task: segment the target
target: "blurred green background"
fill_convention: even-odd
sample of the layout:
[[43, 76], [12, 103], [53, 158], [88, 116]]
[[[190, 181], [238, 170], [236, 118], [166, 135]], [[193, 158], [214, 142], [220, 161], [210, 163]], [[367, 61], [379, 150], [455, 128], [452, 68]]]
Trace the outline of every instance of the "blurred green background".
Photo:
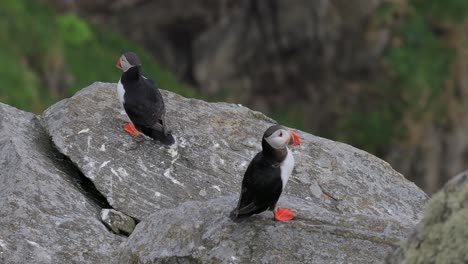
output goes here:
[[0, 101], [38, 114], [56, 101], [71, 95], [95, 81], [116, 82], [121, 74], [113, 65], [123, 51], [135, 51], [142, 59], [145, 75], [152, 77], [160, 87], [188, 97], [196, 97], [211, 101], [225, 101], [244, 104], [269, 115], [286, 125], [332, 139], [342, 141], [378, 155], [430, 194], [449, 178], [468, 167], [468, 120], [466, 99], [468, 94], [468, 0], [403, 0], [355, 1], [298, 1], [294, 3], [283, 0], [258, 1], [254, 0], [232, 1], [147, 1], [3, 0], [0, 4]]
[[147, 73], [172, 90], [186, 96], [194, 96], [193, 90], [186, 87], [170, 72], [160, 67], [148, 53], [138, 45], [131, 42], [118, 33], [100, 30], [89, 22], [73, 14], [57, 14], [51, 7], [40, 1], [28, 0], [4, 0], [0, 5], [0, 98], [2, 102], [12, 105], [24, 110], [40, 113], [53, 103], [64, 97], [69, 97], [82, 88], [96, 81], [109, 82], [116, 82], [120, 78], [121, 72], [113, 66], [121, 53], [128, 50], [133, 50], [140, 55]]

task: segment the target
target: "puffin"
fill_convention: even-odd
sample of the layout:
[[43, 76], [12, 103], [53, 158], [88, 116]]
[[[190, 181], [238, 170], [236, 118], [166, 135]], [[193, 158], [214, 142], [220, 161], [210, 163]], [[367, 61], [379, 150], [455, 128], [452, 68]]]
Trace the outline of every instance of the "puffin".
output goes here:
[[131, 122], [124, 125], [123, 130], [134, 136], [140, 136], [140, 133], [155, 140], [159, 141], [165, 145], [172, 145], [175, 141], [170, 131], [167, 130], [165, 119], [165, 107], [163, 97], [153, 81], [143, 76], [140, 60], [134, 52], [126, 52], [119, 57], [116, 63], [116, 67], [124, 71], [117, 85], [118, 94], [118, 98], [122, 105]]
[[282, 208], [277, 208], [276, 205], [282, 193], [293, 170], [294, 164], [294, 157], [287, 145], [300, 145], [300, 138], [293, 132], [280, 125], [274, 125], [265, 130], [262, 140], [262, 151], [255, 156], [248, 166], [243, 178], [239, 200], [236, 208], [230, 213], [230, 217], [234, 222], [238, 222], [248, 217], [268, 210], [273, 211], [274, 219], [278, 221], [287, 221], [292, 220], [294, 216], [290, 209]]

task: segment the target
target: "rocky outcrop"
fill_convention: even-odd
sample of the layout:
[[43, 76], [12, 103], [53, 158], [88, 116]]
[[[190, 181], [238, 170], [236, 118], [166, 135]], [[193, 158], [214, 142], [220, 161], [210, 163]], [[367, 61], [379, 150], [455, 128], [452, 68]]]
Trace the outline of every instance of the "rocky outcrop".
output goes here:
[[12, 107], [0, 103], [0, 248], [0, 263], [113, 263], [114, 249], [122, 242], [123, 238], [110, 233], [98, 218], [101, 208], [108, 206], [103, 198], [93, 191], [92, 184], [84, 178], [78, 170], [62, 155], [54, 149], [53, 145], [35, 115], [23, 112]]
[[172, 207], [188, 200], [205, 200], [223, 195], [237, 192], [241, 176], [249, 160], [258, 149], [258, 139], [266, 125], [274, 121], [261, 114], [241, 106], [222, 103], [212, 104], [193, 99], [186, 99], [173, 93], [163, 92], [166, 102], [168, 127], [173, 130], [177, 142], [169, 148], [161, 146], [157, 142], [149, 140], [140, 141], [122, 131], [123, 122], [117, 118], [122, 107], [116, 99], [115, 84], [98, 83], [83, 90], [70, 99], [66, 99], [46, 110], [42, 117], [44, 126], [59, 150], [73, 161], [96, 186], [114, 208], [138, 219], [142, 219], [155, 210]]
[[188, 202], [173, 209], [157, 211], [146, 220], [139, 224], [127, 241], [120, 246], [119, 261], [123, 263], [379, 263], [398, 240], [406, 236], [407, 224], [383, 218], [379, 219], [374, 217], [336, 213], [306, 200], [290, 196], [280, 198], [280, 204], [293, 210], [297, 214], [292, 222], [273, 222], [271, 212], [255, 216], [241, 223], [234, 223], [228, 217], [229, 213], [236, 204], [238, 197], [228, 197], [201, 202]]
[[135, 138], [122, 131], [123, 119], [114, 84], [96, 83], [73, 96], [50, 107], [40, 117], [0, 104], [0, 172], [0, 233], [0, 263], [194, 263], [296, 262], [321, 263], [325, 262], [368, 263], [381, 262], [397, 241], [403, 239], [419, 220], [427, 197], [422, 191], [383, 161], [365, 152], [344, 144], [296, 131], [303, 144], [293, 150], [296, 161], [295, 169], [279, 205], [292, 209], [296, 216], [293, 221], [282, 223], [273, 221], [271, 213], [266, 212], [238, 224], [232, 223], [226, 215], [235, 205], [243, 173], [251, 159], [260, 148], [260, 139], [265, 129], [276, 122], [262, 114], [239, 105], [207, 102], [182, 97], [162, 90], [167, 105], [167, 121], [176, 139], [174, 146], [166, 147], [153, 140]]
[[449, 181], [442, 190], [435, 194], [428, 207], [428, 210], [424, 218], [407, 240], [400, 245], [400, 247], [387, 257], [386, 263], [392, 264], [401, 263], [466, 263], [468, 260], [468, 232], [467, 228], [468, 210], [468, 170]]
[[[209, 103], [194, 99], [187, 99], [170, 92], [162, 91], [166, 101], [168, 127], [173, 130], [177, 143], [169, 148], [150, 140], [140, 141], [122, 131], [123, 122], [115, 118], [122, 109], [116, 98], [115, 84], [97, 83], [49, 108], [42, 116], [43, 124], [60, 152], [69, 157], [96, 186], [114, 208], [138, 219], [143, 219], [156, 210], [173, 207], [189, 200], [206, 200], [229, 194], [237, 194], [243, 173], [254, 154], [260, 150], [260, 139], [265, 129], [275, 122], [262, 114], [238, 105], [222, 103]], [[382, 160], [348, 145], [324, 139], [298, 131], [302, 146], [293, 150], [296, 161], [294, 176], [285, 192], [306, 200], [338, 213], [347, 214], [360, 214], [378, 218], [386, 218], [409, 223], [417, 219], [427, 196]]]
[[260, 150], [260, 139], [265, 129], [276, 121], [240, 105], [221, 103], [208, 103], [200, 100], [184, 98], [171, 92], [162, 91], [166, 102], [168, 127], [173, 130], [176, 142], [172, 147], [165, 147], [152, 140], [135, 138], [122, 131], [121, 106], [116, 99], [116, 84], [95, 83], [68, 99], [61, 101], [45, 111], [41, 118], [42, 123], [58, 150], [70, 159], [103, 195], [114, 209], [141, 221], [125, 243], [119, 247], [118, 262], [137, 261], [148, 263], [171, 261], [208, 262], [241, 262], [250, 259], [267, 262], [269, 256], [278, 261], [320, 261], [362, 263], [379, 262], [397, 241], [401, 240], [419, 219], [427, 197], [423, 192], [390, 167], [387, 163], [365, 152], [344, 144], [297, 131], [302, 144], [293, 150], [297, 164], [280, 205], [290, 207], [297, 215], [296, 220], [288, 223], [275, 223], [267, 212], [239, 225], [230, 222], [226, 216], [235, 204], [243, 173], [254, 154]]

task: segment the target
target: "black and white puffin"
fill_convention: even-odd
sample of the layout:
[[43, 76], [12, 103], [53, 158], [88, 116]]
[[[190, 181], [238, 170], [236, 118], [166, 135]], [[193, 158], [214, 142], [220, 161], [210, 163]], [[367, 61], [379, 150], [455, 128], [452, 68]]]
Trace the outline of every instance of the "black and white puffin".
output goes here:
[[117, 85], [119, 101], [123, 104], [124, 110], [132, 122], [124, 125], [124, 130], [134, 136], [139, 136], [139, 132], [149, 137], [159, 141], [166, 145], [170, 145], [174, 143], [174, 138], [167, 129], [165, 119], [165, 105], [161, 93], [155, 85], [153, 81], [143, 76], [140, 61], [136, 54], [132, 52], [126, 52], [119, 57], [116, 64], [117, 68], [121, 69], [123, 73]]
[[288, 221], [294, 218], [294, 214], [288, 209], [275, 207], [280, 197], [293, 170], [294, 164], [294, 158], [291, 152], [286, 145], [300, 145], [299, 137], [293, 132], [279, 125], [275, 125], [268, 128], [265, 132], [262, 139], [262, 151], [257, 153], [249, 165], [244, 175], [242, 183], [241, 192], [237, 207], [231, 212], [230, 216], [232, 220], [236, 221], [267, 210], [273, 211], [275, 220], [280, 221]]

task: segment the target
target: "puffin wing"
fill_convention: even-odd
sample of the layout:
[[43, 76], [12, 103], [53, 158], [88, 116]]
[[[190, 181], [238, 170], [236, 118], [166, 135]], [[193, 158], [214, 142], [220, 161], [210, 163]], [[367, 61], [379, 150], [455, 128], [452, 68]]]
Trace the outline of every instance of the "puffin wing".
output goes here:
[[143, 91], [144, 94], [158, 105], [160, 108], [159, 110], [164, 113], [165, 113], [165, 109], [164, 102], [162, 95], [158, 88], [155, 84], [153, 80], [152, 80], [145, 77], [141, 80], [144, 88]]
[[165, 108], [163, 99], [161, 94], [154, 84], [152, 80], [144, 78], [141, 78], [135, 90], [128, 91], [125, 95], [125, 99], [124, 108], [130, 118], [135, 125], [142, 127], [157, 129], [162, 127], [165, 113]]
[[156, 105], [152, 102], [148, 101], [135, 102], [134, 100], [126, 100], [123, 106], [127, 114], [131, 120], [136, 126], [143, 127], [152, 128], [161, 122], [161, 118], [163, 113], [161, 113], [161, 108]]
[[249, 165], [245, 173], [243, 178], [241, 192], [236, 210], [238, 215], [250, 214], [259, 209], [254, 202], [254, 190], [253, 186], [254, 180], [254, 160]]
[[281, 194], [282, 188], [280, 178], [280, 172], [274, 167], [270, 163], [266, 162], [262, 159], [262, 153], [260, 152], [255, 157], [249, 165], [244, 175], [241, 192], [238, 204], [232, 213], [231, 217], [242, 218], [265, 211], [277, 202]]

